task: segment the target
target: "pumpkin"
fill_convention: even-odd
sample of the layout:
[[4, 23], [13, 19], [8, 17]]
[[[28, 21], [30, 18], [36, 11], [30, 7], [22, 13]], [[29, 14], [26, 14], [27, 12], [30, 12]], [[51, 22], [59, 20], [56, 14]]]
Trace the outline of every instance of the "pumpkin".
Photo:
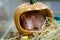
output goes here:
[[[29, 35], [35, 32], [35, 31], [31, 31], [31, 30], [25, 30], [24, 28], [22, 28], [22, 26], [21, 26], [21, 15], [23, 15], [24, 17], [25, 18], [25, 15], [22, 14], [27, 14], [27, 17], [29, 17], [29, 16], [33, 15], [32, 13], [34, 12], [34, 13], [37, 13], [38, 15], [40, 14], [43, 15], [45, 17], [47, 16], [47, 17], [50, 17], [52, 22], [53, 21], [53, 16], [52, 13], [49, 7], [42, 3], [42, 2], [37, 2], [35, 0], [30, 0], [30, 3], [23, 3], [22, 5], [20, 5], [16, 9], [14, 13], [14, 20], [16, 27], [19, 32], [19, 33], [26, 34], [26, 35]], [[31, 18], [32, 20], [36, 20], [34, 19], [34, 16], [32, 16], [32, 18]], [[25, 24], [22, 22], [22, 25]], [[37, 12], [40, 12], [39, 14]], [[37, 32], [39, 32], [38, 30]], [[23, 20], [24, 21], [25, 19]], [[36, 28], [38, 28], [36, 27]], [[30, 15], [31, 14], [31, 15]], [[34, 14], [35, 15], [35, 14]], [[46, 31], [46, 30], [45, 30]]]

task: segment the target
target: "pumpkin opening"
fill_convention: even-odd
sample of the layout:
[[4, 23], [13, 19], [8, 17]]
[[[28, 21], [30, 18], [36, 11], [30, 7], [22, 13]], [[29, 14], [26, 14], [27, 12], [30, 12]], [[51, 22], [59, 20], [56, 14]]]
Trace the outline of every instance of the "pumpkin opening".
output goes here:
[[46, 19], [46, 17], [50, 17], [49, 12], [48, 14], [47, 9], [43, 9], [45, 10], [39, 10], [27, 11], [21, 14], [20, 19], [20, 23], [21, 27], [25, 30], [41, 30], [43, 24]]

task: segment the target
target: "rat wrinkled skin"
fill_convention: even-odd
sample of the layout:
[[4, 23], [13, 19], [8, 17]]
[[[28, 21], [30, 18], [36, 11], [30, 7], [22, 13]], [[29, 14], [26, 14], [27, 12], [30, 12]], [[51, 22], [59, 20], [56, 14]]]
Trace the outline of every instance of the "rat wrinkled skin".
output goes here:
[[22, 29], [23, 28], [27, 30], [37, 30], [41, 29], [41, 27], [43, 24], [44, 20], [45, 20], [43, 16], [38, 13], [39, 14], [35, 13], [35, 15], [32, 11], [32, 16], [30, 13], [28, 18], [27, 16], [23, 14], [21, 17], [22, 23], [21, 21], [22, 25]]

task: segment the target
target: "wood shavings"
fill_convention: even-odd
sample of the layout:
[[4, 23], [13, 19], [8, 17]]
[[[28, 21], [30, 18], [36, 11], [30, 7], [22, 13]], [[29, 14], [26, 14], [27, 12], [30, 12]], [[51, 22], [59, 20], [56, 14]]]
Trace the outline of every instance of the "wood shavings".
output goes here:
[[[48, 28], [47, 27], [46, 32], [44, 31], [40, 33], [40, 34], [36, 32], [34, 33], [32, 34], [34, 35], [28, 36], [29, 38], [29, 40], [60, 40], [60, 26], [59, 28], [56, 21], [55, 20], [52, 24], [52, 28]], [[27, 36], [26, 35], [22, 34], [19, 34], [19, 32], [14, 33], [13, 31], [10, 31], [4, 39], [5, 40], [21, 40], [22, 35], [23, 36]], [[55, 26], [55, 24], [56, 24], [56, 25]], [[47, 31], [48, 30], [50, 31]]]

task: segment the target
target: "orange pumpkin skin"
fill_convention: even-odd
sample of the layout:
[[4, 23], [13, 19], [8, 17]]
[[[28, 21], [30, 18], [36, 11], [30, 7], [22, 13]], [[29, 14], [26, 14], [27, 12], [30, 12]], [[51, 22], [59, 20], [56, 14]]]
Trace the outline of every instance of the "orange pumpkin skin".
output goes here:
[[42, 10], [47, 9], [49, 17], [51, 17], [52, 22], [53, 20], [53, 16], [51, 11], [49, 7], [40, 2], [36, 2], [35, 4], [25, 3], [21, 5], [19, 5], [16, 9], [14, 13], [14, 20], [16, 27], [19, 32], [20, 33], [28, 35], [32, 34], [34, 31], [25, 30], [21, 27], [20, 22], [20, 17], [22, 13], [29, 11], [38, 10]]

